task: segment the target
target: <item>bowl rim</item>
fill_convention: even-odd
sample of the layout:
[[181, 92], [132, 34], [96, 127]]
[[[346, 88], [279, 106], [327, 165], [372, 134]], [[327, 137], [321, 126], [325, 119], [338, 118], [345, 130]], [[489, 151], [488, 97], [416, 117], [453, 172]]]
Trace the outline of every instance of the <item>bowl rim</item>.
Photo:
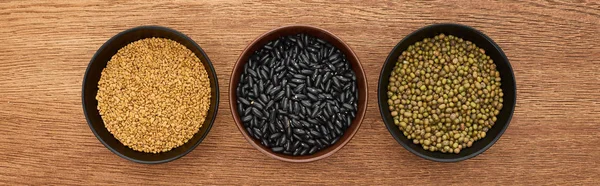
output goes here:
[[[192, 39], [186, 35], [174, 29], [162, 26], [154, 25], [145, 25], [131, 28], [120, 32], [109, 39], [96, 51], [87, 66], [82, 82], [81, 101], [84, 115], [88, 125], [96, 138], [108, 149], [115, 154], [123, 158], [133, 162], [145, 164], [157, 164], [169, 162], [180, 158], [186, 155], [195, 149], [208, 135], [216, 119], [219, 105], [219, 87], [217, 74], [211, 61], [208, 56], [200, 46]], [[188, 149], [182, 153], [170, 158], [154, 161], [146, 161], [128, 157], [117, 151], [106, 143], [103, 138], [99, 136], [97, 132], [93, 127], [86, 108], [85, 97], [85, 86], [88, 81], [88, 75], [92, 65], [98, 56], [100, 52], [104, 50], [112, 44], [115, 41], [124, 35], [131, 32], [145, 29], [158, 30], [170, 32], [182, 38], [191, 42], [194, 48], [195, 46], [205, 58], [208, 65], [207, 73], [212, 73], [214, 76], [216, 96], [216, 104], [210, 109], [214, 109], [213, 118], [208, 124], [206, 131], [195, 144], [194, 144]]]
[[[442, 162], [458, 162], [472, 158], [482, 153], [488, 149], [499, 140], [508, 127], [512, 118], [516, 104], [517, 93], [516, 80], [512, 67], [507, 57], [501, 48], [489, 37], [480, 31], [472, 27], [466, 25], [454, 23], [439, 23], [435, 24], [431, 24], [420, 28], [412, 32], [406, 36], [395, 45], [388, 55], [381, 69], [378, 82], [378, 87], [377, 91], [378, 103], [381, 117], [388, 131], [395, 140], [400, 144], [408, 151], [422, 158], [433, 161]], [[400, 139], [399, 136], [394, 135], [391, 127], [396, 125], [388, 122], [384, 119], [384, 112], [388, 110], [387, 108], [383, 108], [381, 103], [387, 100], [380, 96], [381, 93], [385, 87], [382, 84], [382, 79], [387, 77], [383, 77], [384, 67], [389, 63], [397, 59], [392, 59], [392, 55], [395, 51], [400, 49], [400, 45], [421, 32], [436, 27], [445, 27], [447, 26], [460, 27], [464, 29], [472, 30], [476, 34], [482, 37], [494, 47], [494, 49], [498, 51], [502, 59], [507, 65], [511, 75], [515, 81], [513, 81], [514, 93], [512, 102], [516, 103], [510, 108], [510, 112], [506, 124], [494, 138], [491, 142], [487, 144], [481, 149], [473, 153], [461, 157], [449, 159], [445, 159], [428, 156], [417, 151], [411, 148]]]
[[[263, 33], [257, 37], [244, 48], [237, 59], [231, 72], [229, 86], [229, 100], [230, 110], [235, 124], [246, 140], [250, 144], [256, 149], [262, 153], [272, 158], [282, 161], [296, 163], [305, 163], [320, 160], [329, 157], [344, 147], [348, 143], [351, 141], [360, 128], [366, 114], [368, 103], [368, 83], [366, 75], [358, 57], [352, 48], [340, 38], [334, 34], [324, 29], [313, 26], [301, 24], [293, 24], [275, 28]], [[355, 73], [362, 73], [364, 77], [363, 82], [365, 86], [365, 92], [366, 92], [363, 112], [361, 113], [357, 112], [355, 119], [358, 119], [356, 129], [352, 131], [345, 130], [344, 135], [349, 135], [347, 140], [342, 141], [338, 141], [339, 145], [325, 153], [319, 156], [309, 158], [288, 158], [280, 156], [273, 152], [268, 151], [262, 148], [260, 144], [255, 143], [251, 136], [248, 135], [244, 128], [240, 118], [235, 100], [238, 99], [233, 95], [236, 90], [237, 84], [234, 84], [234, 78], [236, 69], [243, 68], [243, 64], [247, 63], [241, 61], [244, 55], [252, 55], [247, 53], [255, 52], [248, 50], [269, 35], [276, 34], [282, 30], [291, 29], [291, 28], [308, 29], [317, 31], [330, 36], [341, 43], [345, 47], [350, 51], [346, 55], [347, 58], [355, 58], [357, 67], [361, 71]], [[303, 157], [301, 156], [294, 156], [297, 157]]]

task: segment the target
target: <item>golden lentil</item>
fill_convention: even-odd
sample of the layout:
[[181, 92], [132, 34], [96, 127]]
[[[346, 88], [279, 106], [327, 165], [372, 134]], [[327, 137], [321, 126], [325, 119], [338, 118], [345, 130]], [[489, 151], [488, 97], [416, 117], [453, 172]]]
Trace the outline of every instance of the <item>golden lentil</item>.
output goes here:
[[98, 90], [96, 98], [98, 102], [98, 109], [106, 127], [121, 143], [137, 151], [149, 153], [156, 153], [165, 152], [184, 144], [198, 132], [204, 122], [210, 105], [211, 89], [207, 72], [200, 60], [194, 53], [183, 45], [175, 41], [162, 38], [148, 38], [133, 42], [122, 48], [114, 55], [103, 70], [98, 86]]

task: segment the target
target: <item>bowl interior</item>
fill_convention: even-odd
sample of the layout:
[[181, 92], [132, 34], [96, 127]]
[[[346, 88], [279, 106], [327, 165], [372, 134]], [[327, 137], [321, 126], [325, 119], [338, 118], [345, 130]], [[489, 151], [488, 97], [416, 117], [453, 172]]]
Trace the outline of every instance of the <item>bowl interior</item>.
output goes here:
[[[202, 49], [192, 40], [183, 34], [169, 28], [154, 26], [143, 26], [127, 30], [118, 34], [106, 42], [96, 53], [92, 59], [88, 67], [83, 81], [82, 98], [82, 102], [85, 116], [91, 129], [98, 139], [109, 149], [116, 154], [126, 159], [140, 163], [161, 163], [170, 161], [178, 158], [192, 151], [203, 139], [208, 133], [214, 121], [217, 111], [219, 96], [217, 77], [214, 69], [209, 59]], [[98, 82], [101, 76], [102, 70], [106, 67], [107, 63], [116, 52], [121, 48], [132, 42], [142, 39], [151, 37], [166, 38], [176, 41], [184, 45], [199, 57], [208, 73], [211, 89], [211, 105], [205, 121], [199, 131], [185, 144], [170, 151], [156, 154], [146, 153], [135, 151], [125, 146], [121, 143], [105, 128], [104, 123], [97, 109], [97, 104], [96, 96], [98, 89]]]
[[[482, 33], [470, 27], [456, 24], [438, 24], [425, 27], [418, 30], [405, 37], [391, 52], [386, 60], [381, 72], [378, 87], [378, 98], [381, 114], [388, 130], [396, 140], [411, 152], [426, 159], [443, 162], [452, 162], [464, 160], [475, 156], [483, 152], [496, 142], [508, 126], [511, 119], [516, 101], [516, 84], [512, 68], [507, 58], [498, 45]], [[415, 42], [420, 41], [425, 38], [431, 38], [441, 33], [453, 35], [475, 43], [479, 47], [485, 50], [496, 65], [501, 77], [501, 88], [504, 94], [503, 99], [503, 107], [500, 112], [494, 125], [487, 133], [486, 137], [472, 144], [474, 146], [461, 150], [460, 154], [435, 152], [426, 151], [419, 145], [412, 143], [412, 140], [407, 139], [395, 124], [388, 108], [387, 97], [389, 77], [394, 66], [402, 52]]]
[[[233, 117], [238, 128], [249, 143], [263, 153], [277, 159], [290, 162], [309, 162], [324, 158], [331, 155], [343, 147], [352, 138], [359, 128], [365, 114], [367, 102], [367, 84], [365, 75], [362, 67], [358, 59], [349, 46], [340, 39], [329, 32], [315, 27], [298, 25], [288, 26], [275, 29], [264, 34], [252, 42], [242, 53], [234, 67], [230, 81], [229, 95], [230, 101], [230, 106]], [[345, 132], [338, 142], [312, 155], [298, 156], [287, 155], [273, 152], [264, 146], [257, 140], [250, 136], [244, 127], [239, 115], [237, 108], [237, 94], [236, 90], [244, 65], [252, 54], [270, 41], [282, 36], [293, 35], [292, 34], [305, 33], [321, 39], [325, 40], [337, 48], [346, 55], [347, 60], [356, 74], [357, 79], [358, 99], [358, 108], [356, 116], [351, 125]]]

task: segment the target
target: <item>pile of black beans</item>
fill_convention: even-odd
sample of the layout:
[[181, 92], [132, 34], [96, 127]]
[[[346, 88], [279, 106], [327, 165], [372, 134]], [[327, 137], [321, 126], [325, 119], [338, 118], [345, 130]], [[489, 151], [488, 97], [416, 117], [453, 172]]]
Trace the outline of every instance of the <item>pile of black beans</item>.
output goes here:
[[345, 56], [341, 51], [324, 40], [305, 34], [298, 34], [280, 37], [267, 43], [253, 54], [245, 65], [236, 90], [237, 96], [237, 108], [242, 121], [249, 135], [256, 139], [274, 152], [297, 156], [313, 154], [337, 142], [349, 127], [356, 115], [358, 98], [356, 76]]

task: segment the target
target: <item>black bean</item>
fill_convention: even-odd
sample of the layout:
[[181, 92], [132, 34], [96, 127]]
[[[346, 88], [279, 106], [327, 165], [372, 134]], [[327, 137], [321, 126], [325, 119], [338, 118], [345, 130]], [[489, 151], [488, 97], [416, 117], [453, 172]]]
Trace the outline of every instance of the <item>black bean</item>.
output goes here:
[[332, 71], [337, 71], [337, 69], [333, 64], [329, 63], [328, 62], [327, 67]]
[[307, 118], [306, 120], [311, 124], [315, 125], [319, 125], [319, 121], [315, 119], [311, 118]]
[[269, 77], [268, 72], [266, 70], [262, 69], [260, 71], [259, 69], [260, 75], [261, 75], [263, 79], [268, 79]]
[[250, 77], [249, 77], [246, 84], [244, 85], [243, 86], [244, 89], [247, 89], [252, 87], [253, 85], [254, 87], [254, 78]]
[[340, 111], [337, 105], [336, 105], [332, 107], [333, 111], [333, 113], [339, 113]]
[[311, 113], [311, 117], [313, 118], [317, 116], [319, 112], [323, 111], [322, 110], [318, 108], [315, 108]]
[[301, 151], [301, 149], [296, 149], [292, 154], [293, 156], [297, 156], [300, 155]]
[[310, 87], [307, 87], [306, 90], [311, 93], [316, 94], [320, 93], [320, 90]]
[[275, 125], [275, 121], [273, 120], [269, 121], [268, 120], [269, 131], [272, 132], [278, 132], [278, 131]]
[[250, 136], [254, 136], [253, 131], [251, 128], [252, 127], [246, 126], [246, 128], [245, 126], [246, 130]]
[[316, 146], [320, 147], [324, 147], [326, 145], [320, 141], [322, 140], [320, 139], [315, 140], [316, 142]]
[[292, 149], [296, 149], [300, 147], [300, 143], [302, 142], [298, 141], [294, 141], [291, 146]]
[[330, 137], [332, 136], [335, 136], [335, 134], [331, 133], [333, 134], [327, 135], [325, 136], [324, 139], [329, 141], [334, 138]]
[[307, 133], [303, 130], [299, 128], [295, 128], [297, 129], [293, 129], [293, 132], [294, 134], [303, 135]]
[[330, 141], [330, 144], [334, 144], [339, 140], [341, 136], [340, 136], [338, 137], [337, 137]]
[[285, 91], [278, 91], [280, 92], [276, 94], [273, 98], [275, 101], [280, 101], [283, 97], [284, 99]]
[[307, 76], [300, 74], [294, 74], [293, 77], [297, 79], [305, 79]]
[[248, 108], [250, 109], [245, 109], [244, 113], [243, 111], [243, 116], [247, 116], [252, 112], [252, 108]]
[[324, 136], [329, 135], [328, 129], [327, 129], [325, 125], [320, 125], [320, 133], [322, 134], [321, 137]]
[[332, 131], [335, 129], [333, 122], [329, 121], [331, 122], [326, 122], [328, 129]]
[[292, 134], [293, 138], [297, 140], [302, 140], [302, 139], [299, 135], [295, 134]]
[[341, 83], [337, 77], [333, 77], [331, 78], [333, 81], [333, 85], [338, 88], [341, 88], [341, 86], [342, 88]]
[[269, 100], [265, 106], [268, 110], [271, 106], [275, 105], [274, 104], [274, 100]]
[[315, 53], [319, 52], [318, 48], [311, 46], [309, 46], [308, 48], [307, 46], [307, 50], [310, 52]]
[[325, 44], [329, 44], [327, 42], [321, 39], [317, 38], [316, 40], [318, 43]]
[[340, 120], [335, 120], [335, 124], [337, 128], [341, 128], [340, 129], [344, 127], [341, 121], [340, 123]]
[[303, 104], [301, 105], [304, 105], [306, 107], [310, 107], [313, 105], [309, 102], [311, 101], [306, 100], [303, 100], [299, 102]]
[[317, 146], [313, 146], [308, 152], [308, 154], [313, 154], [317, 151], [318, 147]]
[[335, 134], [340, 135], [344, 134], [343, 133], [341, 128], [334, 127], [336, 128], [334, 128]]
[[349, 103], [354, 103], [355, 101], [355, 97], [353, 95], [347, 94], [347, 99]]
[[267, 89], [268, 89], [267, 94], [271, 94], [270, 95], [274, 94], [279, 93], [282, 88], [281, 86], [272, 87], [272, 85], [270, 85], [271, 87], [268, 86]]
[[305, 88], [305, 84], [301, 84], [297, 86], [296, 86], [294, 90], [293, 91], [297, 93], [301, 93], [304, 89]]
[[309, 58], [305, 53], [301, 53], [299, 56], [300, 59], [298, 59], [302, 62], [309, 62]]
[[257, 136], [262, 136], [263, 134], [260, 129], [256, 128], [251, 128], [253, 129], [253, 133]]
[[280, 72], [284, 70], [285, 68], [285, 66], [277, 66], [279, 67], [275, 68], [275, 72]]
[[250, 122], [250, 126], [253, 127], [259, 127], [257, 125], [258, 123], [256, 118], [253, 118]]
[[300, 40], [296, 40], [296, 44], [297, 44], [299, 48], [304, 48], [304, 45], [302, 41]]
[[284, 125], [283, 124], [280, 120], [277, 120], [276, 123], [278, 129], [280, 129], [280, 131], [285, 129]]
[[265, 94], [260, 94], [259, 98], [265, 103], [267, 103], [269, 100]]
[[288, 138], [292, 138], [293, 136], [292, 131], [291, 133], [292, 129], [292, 126], [291, 128], [288, 124], [288, 127], [286, 129], [286, 137]]
[[291, 90], [290, 85], [286, 85], [286, 92], [285, 90], [286, 94], [286, 98], [287, 96], [289, 98], [291, 95]]
[[308, 139], [307, 141], [306, 139], [306, 143], [309, 145], [313, 146], [317, 144], [317, 142], [316, 141], [312, 139]]
[[307, 98], [307, 96], [303, 94], [295, 94], [292, 98], [295, 100], [303, 100]]
[[[293, 126], [297, 128], [301, 128], [302, 127], [302, 123], [297, 121], [293, 121], [291, 122], [292, 126]], [[295, 129], [296, 130], [295, 128], [293, 131], [292, 129], [292, 132], [296, 133]], [[294, 116], [296, 115], [292, 115], [290, 116]], [[300, 129], [298, 130], [303, 130], [301, 129]], [[294, 120], [296, 120], [295, 118]]]
[[311, 147], [307, 144], [302, 142], [300, 144], [301, 147], [305, 148], [309, 148]]
[[255, 116], [260, 117], [262, 117], [263, 116], [262, 112], [258, 109], [254, 107], [252, 108], [252, 112]]
[[352, 121], [351, 116], [346, 116], [345, 122], [345, 126], [348, 127], [351, 125]]
[[269, 43], [263, 47], [266, 49], [271, 50], [272, 50], [272, 48], [271, 43]]
[[318, 68], [316, 69], [315, 69], [311, 77], [313, 80], [317, 78], [317, 75], [318, 77], [321, 73], [319, 72], [321, 72]]
[[243, 117], [242, 118], [243, 123], [244, 122], [248, 122], [253, 119], [253, 116], [251, 115], [247, 115]]
[[346, 91], [350, 89], [351, 85], [352, 84], [347, 84], [343, 86], [342, 90], [345, 90]]
[[318, 100], [314, 102], [313, 107], [313, 108], [317, 109], [321, 109], [324, 108], [325, 105], [323, 105], [327, 103], [320, 101], [322, 100]]
[[340, 57], [339, 53], [336, 53], [328, 57], [329, 62], [330, 61], [333, 61], [339, 58], [340, 58]]
[[261, 127], [260, 129], [262, 134], [265, 135], [267, 134], [269, 127], [269, 126], [270, 125], [266, 124], [266, 120], [262, 120], [259, 125]]
[[264, 108], [263, 102], [262, 104], [261, 101], [251, 101], [251, 105], [256, 108], [260, 110], [263, 110]]
[[342, 106], [347, 109], [351, 111], [355, 109], [355, 107], [347, 103], [343, 103]]
[[299, 72], [305, 75], [310, 75], [314, 73], [314, 71], [312, 70], [306, 69], [304, 69]]
[[343, 76], [337, 76], [337, 77], [340, 81], [347, 82], [351, 80]]
[[332, 81], [327, 81], [327, 84], [326, 82], [325, 86], [323, 90], [326, 92], [330, 92], [331, 82]]
[[330, 103], [326, 103], [326, 110], [328, 114], [333, 114], [334, 113], [332, 107]]
[[282, 98], [281, 102], [278, 103], [281, 104], [281, 108], [282, 110], [286, 110], [291, 111], [291, 109], [288, 110], [288, 98], [284, 98], [286, 97]]
[[[286, 142], [283, 146], [285, 149], [285, 151], [292, 151], [293, 147], [292, 149], [292, 142], [290, 140], [286, 140]], [[282, 137], [285, 139], [286, 139], [283, 135]]]
[[253, 77], [258, 77], [258, 73], [252, 69], [250, 68], [247, 69], [247, 70], [249, 74]]
[[254, 91], [252, 91], [254, 94], [256, 96], [260, 95], [259, 88], [258, 86], [253, 86], [252, 89]]
[[297, 113], [300, 112], [301, 108], [300, 110], [300, 104], [298, 102], [294, 101], [293, 104], [293, 112]]
[[309, 57], [311, 61], [311, 62], [315, 63], [318, 62], [317, 55], [313, 53], [312, 52], [309, 56]]
[[322, 77], [323, 76], [319, 75], [317, 76], [316, 77], [314, 82], [314, 86], [318, 87], [321, 86], [321, 81]]
[[330, 142], [328, 140], [324, 139], [320, 139], [317, 141], [321, 142], [324, 146], [326, 146], [330, 145]]
[[313, 101], [317, 101], [320, 99], [318, 97], [313, 94], [309, 93], [307, 93], [308, 98], [312, 100]]
[[270, 141], [271, 143], [274, 147], [278, 147], [282, 146], [281, 142], [279, 141], [281, 140], [272, 140]]
[[265, 145], [263, 146], [271, 147], [272, 145], [272, 144], [268, 142], [269, 141], [263, 138], [261, 144]]
[[240, 97], [238, 97], [238, 102], [243, 104], [246, 105], [250, 105], [250, 103], [247, 99]]
[[340, 62], [344, 61], [343, 60], [339, 58], [334, 60], [333, 61], [332, 59], [331, 64], [342, 64]]

